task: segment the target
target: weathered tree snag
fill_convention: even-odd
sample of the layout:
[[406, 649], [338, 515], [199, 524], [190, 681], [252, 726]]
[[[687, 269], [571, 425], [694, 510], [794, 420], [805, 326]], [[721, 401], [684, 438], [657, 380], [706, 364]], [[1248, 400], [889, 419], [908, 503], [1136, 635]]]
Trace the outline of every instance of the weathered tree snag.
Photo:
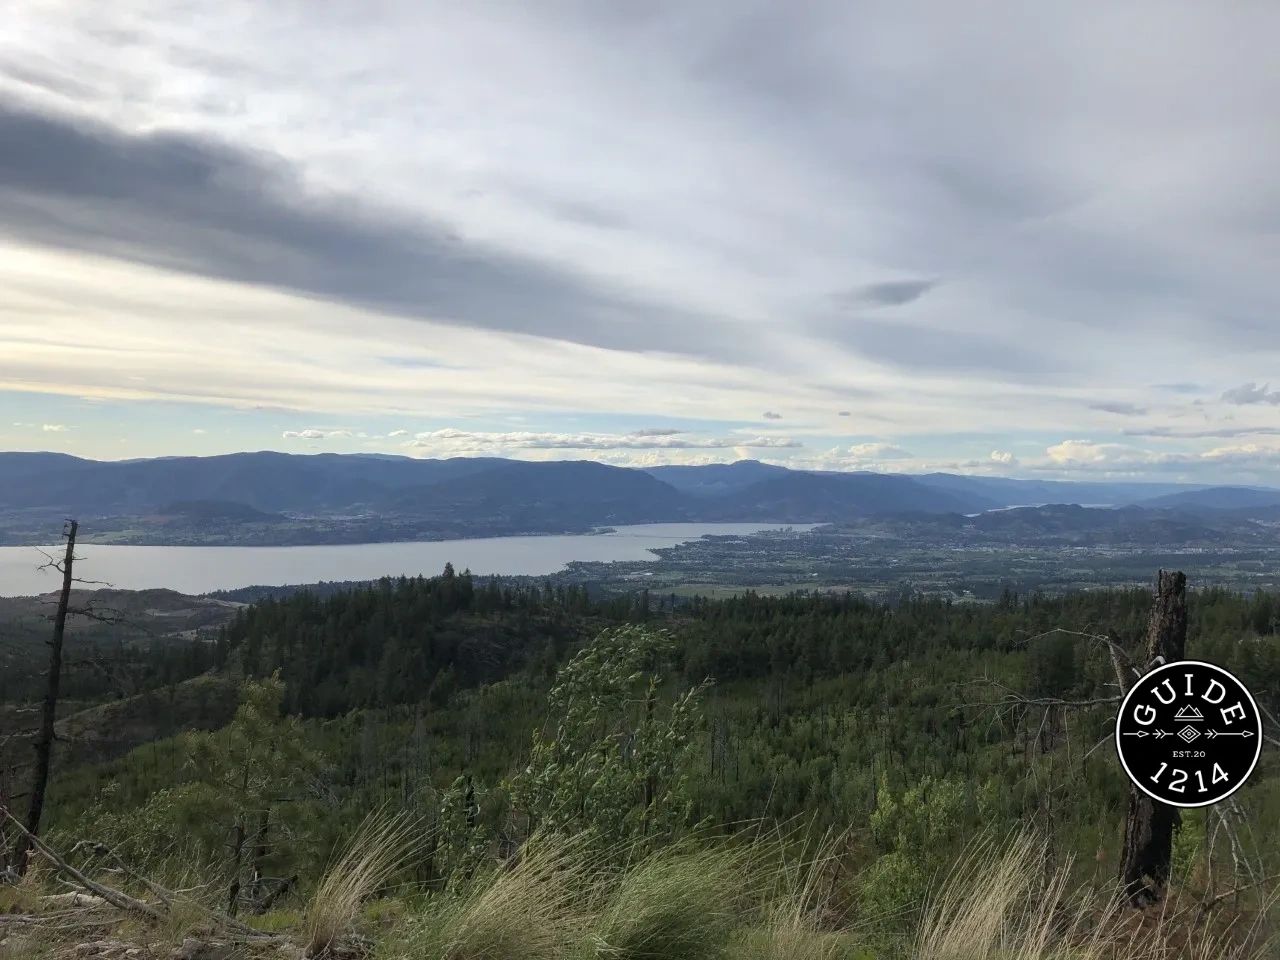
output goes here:
[[244, 813], [236, 823], [233, 832], [232, 849], [232, 874], [228, 894], [227, 915], [233, 918], [237, 916], [239, 906], [241, 890], [241, 875], [243, 855], [246, 838], [246, 829], [244, 823]]
[[[1162, 900], [1170, 872], [1173, 834], [1181, 824], [1179, 809], [1155, 800], [1131, 784], [1120, 873], [1125, 895], [1130, 905], [1141, 908]], [[1184, 659], [1187, 632], [1186, 577], [1182, 572], [1168, 572], [1161, 570], [1158, 575], [1154, 601], [1146, 638], [1146, 671], [1159, 664]], [[1123, 694], [1127, 692], [1133, 681], [1116, 661], [1116, 668]]]
[[77, 521], [69, 520], [65, 535], [67, 542], [65, 557], [61, 565], [63, 580], [50, 647], [50, 661], [39, 736], [35, 744], [36, 762], [24, 832], [18, 836], [13, 859], [16, 872], [21, 876], [26, 873], [33, 836], [38, 836], [50, 770], [55, 730], [56, 711], [61, 680], [63, 643], [73, 577], [74, 550], [78, 526]]
[[[1184, 659], [1187, 629], [1186, 576], [1181, 572], [1169, 572], [1161, 570], [1158, 575], [1154, 604], [1146, 638], [1147, 651], [1150, 662], [1160, 657], [1165, 662]], [[1154, 664], [1148, 662], [1148, 670]]]
[[260, 813], [259, 822], [254, 845], [251, 869], [251, 877], [250, 896], [254, 906], [254, 912], [261, 914], [266, 908], [262, 905], [266, 896], [266, 885], [263, 873], [263, 863], [268, 851], [269, 810], [265, 807]]

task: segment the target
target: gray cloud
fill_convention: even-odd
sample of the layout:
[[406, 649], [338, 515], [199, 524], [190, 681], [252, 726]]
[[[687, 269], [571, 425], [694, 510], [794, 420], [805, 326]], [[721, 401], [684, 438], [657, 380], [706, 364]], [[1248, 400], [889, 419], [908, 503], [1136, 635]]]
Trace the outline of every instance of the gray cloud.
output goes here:
[[783, 418], [782, 415], [774, 411], [765, 411], [762, 415], [763, 418], [769, 420], [779, 420]]
[[78, 80], [69, 72], [38, 66], [32, 63], [21, 63], [10, 60], [2, 60], [0, 64], [0, 75], [5, 75], [27, 86], [65, 97], [84, 99], [92, 97], [95, 92], [92, 86]]
[[1280, 436], [1280, 426], [1270, 427], [1231, 427], [1223, 426], [1193, 429], [1155, 426], [1144, 428], [1130, 428], [1122, 431], [1123, 435], [1132, 436], [1194, 439], [1235, 438], [1251, 436]]
[[408, 357], [387, 356], [378, 358], [381, 362], [397, 367], [413, 369], [448, 369], [452, 370], [463, 369], [461, 366], [436, 359]]
[[979, 372], [1018, 371], [1022, 376], [1060, 374], [1068, 364], [1079, 364], [1060, 353], [1051, 354], [1038, 352], [1011, 338], [1001, 338], [979, 333], [971, 333], [861, 318], [849, 318], [843, 321], [826, 323], [825, 328], [833, 338], [872, 358], [904, 368]]
[[894, 306], [903, 305], [917, 300], [936, 286], [937, 280], [905, 280], [875, 283], [863, 286], [838, 296], [838, 300], [855, 305]]
[[1136, 416], [1146, 414], [1148, 408], [1131, 403], [1130, 402], [1098, 402], [1090, 405], [1090, 409], [1122, 416]]
[[1269, 390], [1269, 384], [1258, 385], [1252, 381], [1241, 386], [1225, 391], [1220, 398], [1225, 402], [1236, 405], [1268, 404], [1273, 405], [1280, 405], [1280, 390], [1275, 391]]
[[583, 201], [564, 199], [547, 201], [546, 207], [557, 218], [594, 228], [615, 230], [625, 228], [627, 221], [620, 215]]
[[[349, 4], [315, 4], [302, 19], [276, 4], [258, 4], [250, 20], [211, 7], [195, 32], [181, 3], [162, 0], [49, 18], [16, 4], [0, 63], [0, 90], [144, 130], [217, 130], [223, 142], [192, 133], [133, 133], [46, 116], [0, 114], [0, 230], [11, 236], [258, 284], [406, 316], [609, 346], [760, 363], [774, 378], [615, 357], [609, 374], [570, 362], [560, 344], [516, 344], [543, 355], [528, 371], [540, 398], [526, 422], [543, 428], [542, 405], [696, 419], [713, 411], [737, 424], [770, 404], [810, 431], [815, 411], [860, 403], [855, 418], [915, 431], [1010, 431], [988, 445], [1027, 454], [1011, 437], [1058, 435], [1063, 414], [1089, 385], [1130, 385], [1120, 396], [1209, 437], [1246, 434], [1190, 418], [1192, 400], [1220, 411], [1219, 391], [1276, 366], [1280, 185], [1271, 168], [1280, 146], [1280, 74], [1271, 65], [1280, 5], [1254, 4], [1228, 15], [1198, 0], [963, 8], [817, 0], [802, 5], [650, 2], [503, 5], [501, 17], [477, 5], [383, 5], [374, 19]], [[214, 315], [205, 304], [156, 304], [193, 343]], [[1276, 391], [1251, 385], [1224, 398], [1262, 421]], [[416, 352], [467, 364], [479, 383], [491, 363], [441, 342]], [[71, 376], [49, 346], [39, 383]], [[654, 398], [648, 412], [618, 397], [623, 383]], [[327, 387], [311, 387], [307, 409], [336, 409]], [[347, 199], [308, 192], [304, 184], [338, 185]], [[362, 378], [410, 379], [383, 363]], [[866, 403], [839, 382], [877, 385]], [[0, 329], [28, 310], [0, 304]], [[68, 269], [66, 303], [86, 285]], [[503, 358], [517, 390], [527, 371]], [[960, 462], [975, 451], [937, 451]], [[212, 392], [191, 376], [193, 397]]]
[[608, 290], [564, 270], [468, 243], [437, 224], [396, 215], [347, 198], [308, 195], [283, 159], [264, 152], [248, 152], [192, 133], [160, 132], [135, 135], [0, 103], [0, 220], [6, 233], [47, 245], [80, 250], [218, 278], [281, 288], [406, 316], [626, 350], [725, 355], [747, 339], [728, 336], [725, 321], [647, 302]]

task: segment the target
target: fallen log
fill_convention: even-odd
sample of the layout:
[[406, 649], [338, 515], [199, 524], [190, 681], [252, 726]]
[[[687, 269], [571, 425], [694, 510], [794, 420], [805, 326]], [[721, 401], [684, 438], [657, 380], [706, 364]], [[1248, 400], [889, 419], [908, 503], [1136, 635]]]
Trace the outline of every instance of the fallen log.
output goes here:
[[166, 916], [151, 905], [93, 880], [71, 865], [34, 834], [5, 807], [0, 807], [0, 812], [11, 821], [24, 837], [26, 842], [61, 872], [87, 891], [123, 911], [144, 917], [154, 922], [162, 922]]
[[[52, 864], [56, 869], [92, 895], [125, 912], [139, 916], [153, 922], [164, 922], [177, 895], [149, 881], [143, 883], [163, 901], [164, 910], [123, 892], [95, 881], [73, 866], [39, 838], [29, 833], [21, 822], [6, 807], [0, 806], [0, 814], [14, 824], [21, 833], [25, 834], [30, 846]], [[206, 909], [205, 913], [216, 927], [245, 941], [288, 943], [287, 938], [259, 931], [237, 920], [213, 910]]]

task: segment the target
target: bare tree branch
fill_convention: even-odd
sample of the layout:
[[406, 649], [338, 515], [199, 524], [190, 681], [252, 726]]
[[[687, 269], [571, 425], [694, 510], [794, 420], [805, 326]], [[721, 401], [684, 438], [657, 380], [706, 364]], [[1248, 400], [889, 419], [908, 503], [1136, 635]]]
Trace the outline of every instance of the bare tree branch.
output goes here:
[[0, 807], [0, 813], [18, 829], [30, 845], [60, 871], [68, 876], [84, 889], [128, 913], [134, 913], [156, 922], [163, 920], [163, 914], [152, 906], [129, 895], [97, 883], [72, 866], [34, 834], [5, 807]]
[[1210, 899], [1201, 905], [1201, 915], [1212, 909], [1219, 903], [1242, 892], [1280, 880], [1280, 872], [1233, 888]]
[[992, 678], [983, 678], [973, 681], [968, 681], [960, 686], [983, 685], [994, 688], [1005, 695], [997, 701], [971, 701], [972, 706], [1009, 706], [1013, 705], [1034, 706], [1085, 707], [1121, 702], [1123, 696], [1115, 696], [1078, 700], [1047, 697], [1041, 698], [1029, 697]]
[[96, 609], [92, 607], [68, 607], [68, 614], [111, 625], [115, 625], [124, 621], [124, 614], [116, 608], [108, 608]]

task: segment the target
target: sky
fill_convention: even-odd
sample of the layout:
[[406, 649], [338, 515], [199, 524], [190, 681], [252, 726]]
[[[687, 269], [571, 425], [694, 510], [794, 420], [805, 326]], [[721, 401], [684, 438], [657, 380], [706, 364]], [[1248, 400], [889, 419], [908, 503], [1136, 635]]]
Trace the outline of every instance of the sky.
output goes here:
[[1002, 3], [547, 0], [540, 2], [23, 2], [6, 3], [0, 41], [0, 450], [55, 450], [101, 459], [259, 450], [580, 459], [635, 466], [758, 459], [803, 468], [1280, 484], [1280, 67], [1274, 55], [1280, 6], [1260, 0]]

